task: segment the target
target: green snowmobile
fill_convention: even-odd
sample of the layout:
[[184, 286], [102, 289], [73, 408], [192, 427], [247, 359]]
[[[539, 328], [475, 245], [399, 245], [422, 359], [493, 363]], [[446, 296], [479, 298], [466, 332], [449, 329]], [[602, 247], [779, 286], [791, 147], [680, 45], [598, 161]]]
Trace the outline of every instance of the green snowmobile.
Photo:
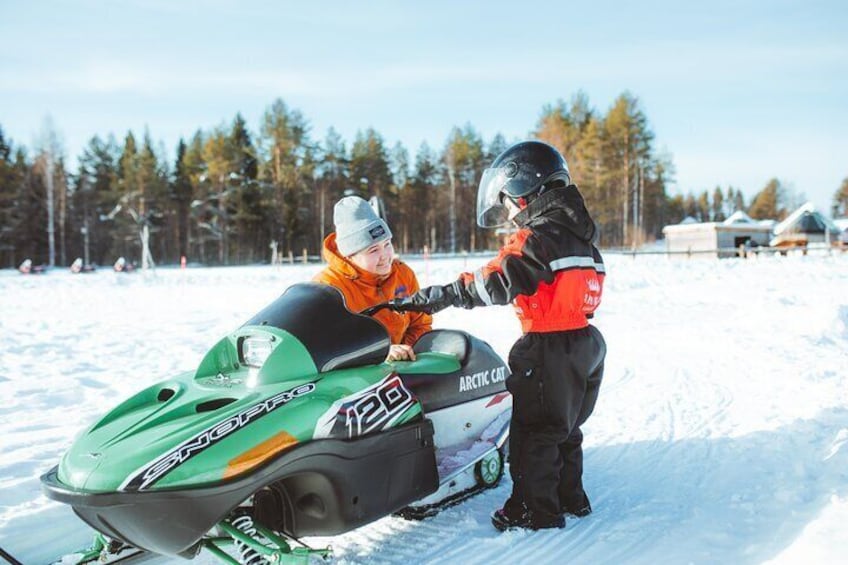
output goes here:
[[390, 343], [384, 327], [372, 318], [347, 311], [341, 293], [329, 286], [309, 283], [295, 285], [209, 351], [196, 370], [155, 384], [121, 403], [78, 438], [59, 464], [41, 478], [47, 497], [71, 505], [76, 514], [100, 533], [93, 547], [78, 556], [81, 562], [143, 552], [192, 558], [204, 547], [228, 563], [278, 563], [328, 552], [306, 547], [299, 538], [341, 534], [392, 513], [419, 519], [497, 484], [502, 476], [512, 399], [504, 387], [509, 369], [488, 344], [462, 331], [438, 330], [426, 334], [414, 345], [417, 361], [384, 363]]

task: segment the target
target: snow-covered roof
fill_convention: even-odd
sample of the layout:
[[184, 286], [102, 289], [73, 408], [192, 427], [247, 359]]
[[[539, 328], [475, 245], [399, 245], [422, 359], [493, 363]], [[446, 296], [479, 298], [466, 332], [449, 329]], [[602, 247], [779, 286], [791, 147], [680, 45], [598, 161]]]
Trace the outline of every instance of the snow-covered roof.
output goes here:
[[772, 223], [765, 223], [753, 221], [749, 222], [736, 222], [732, 223], [722, 222], [688, 222], [684, 221], [678, 224], [674, 224], [663, 227], [662, 232], [667, 234], [670, 233], [678, 234], [691, 233], [702, 233], [706, 231], [745, 233], [752, 233], [771, 232], [771, 227]]
[[774, 227], [774, 234], [779, 235], [785, 232], [810, 233], [823, 233], [827, 228], [831, 231], [838, 231], [837, 226], [830, 220], [821, 214], [816, 208], [813, 202], [807, 202]]
[[748, 215], [743, 211], [737, 210], [721, 223], [725, 225], [740, 224], [755, 224], [756, 222]]
[[691, 228], [696, 230], [707, 229], [714, 229], [737, 228], [741, 229], [748, 228], [756, 229], [757, 231], [768, 228], [769, 229], [775, 224], [774, 220], [764, 220], [758, 221], [753, 219], [743, 211], [737, 210], [726, 219], [720, 222], [701, 222], [691, 216], [687, 216], [678, 224], [666, 226], [666, 228], [673, 228], [677, 231]]

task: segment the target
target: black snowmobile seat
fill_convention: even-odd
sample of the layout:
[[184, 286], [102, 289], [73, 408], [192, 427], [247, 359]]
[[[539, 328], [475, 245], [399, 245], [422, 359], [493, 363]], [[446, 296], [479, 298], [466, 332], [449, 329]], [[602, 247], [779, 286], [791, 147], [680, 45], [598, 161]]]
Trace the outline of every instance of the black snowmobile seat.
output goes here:
[[390, 343], [389, 336], [382, 324], [371, 318], [350, 312], [346, 307], [342, 293], [332, 286], [316, 283], [299, 283], [291, 286], [280, 297], [249, 320], [243, 325], [270, 325], [284, 330], [295, 336], [306, 348], [320, 372], [379, 363], [383, 362], [388, 354]]
[[460, 366], [464, 366], [467, 361], [469, 346], [467, 334], [454, 330], [435, 330], [422, 335], [413, 346], [413, 350], [416, 354], [424, 352], [435, 352], [453, 355], [458, 359]]

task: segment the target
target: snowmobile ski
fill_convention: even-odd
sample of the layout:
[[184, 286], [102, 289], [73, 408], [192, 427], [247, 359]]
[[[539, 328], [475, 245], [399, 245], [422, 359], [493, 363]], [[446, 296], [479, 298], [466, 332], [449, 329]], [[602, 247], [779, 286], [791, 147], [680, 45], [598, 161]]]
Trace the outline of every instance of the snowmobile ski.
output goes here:
[[133, 563], [140, 563], [155, 559], [157, 555], [128, 545], [116, 540], [111, 540], [99, 532], [95, 535], [91, 546], [82, 550], [67, 554], [55, 561], [50, 565], [83, 565], [91, 563], [106, 564], [120, 563], [126, 565]]

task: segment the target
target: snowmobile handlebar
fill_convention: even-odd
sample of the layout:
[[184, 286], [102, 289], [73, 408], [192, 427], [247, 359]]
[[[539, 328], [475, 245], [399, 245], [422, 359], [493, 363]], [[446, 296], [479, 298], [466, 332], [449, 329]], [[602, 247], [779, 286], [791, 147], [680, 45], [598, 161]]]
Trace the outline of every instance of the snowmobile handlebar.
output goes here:
[[405, 312], [413, 312], [420, 311], [415, 306], [415, 305], [404, 299], [394, 299], [387, 302], [381, 303], [365, 309], [360, 312], [361, 315], [372, 316], [377, 312], [384, 309], [387, 309], [402, 313]]
[[[425, 311], [407, 304], [405, 305], [402, 300], [395, 299], [390, 301], [374, 305], [359, 312], [359, 315], [372, 316], [379, 311], [385, 309], [389, 309], [396, 312], [421, 311]], [[587, 313], [586, 318], [590, 320], [594, 318], [594, 313]]]
[[360, 312], [361, 315], [372, 316], [379, 311], [385, 309], [394, 309], [395, 306], [391, 300], [390, 302], [380, 303], [365, 309]]
[[410, 312], [421, 312], [432, 313], [429, 309], [429, 304], [420, 305], [408, 299], [394, 299], [387, 302], [378, 304], [363, 310], [360, 313], [361, 315], [372, 316], [377, 312], [384, 309], [389, 309], [393, 311], [401, 313]]

